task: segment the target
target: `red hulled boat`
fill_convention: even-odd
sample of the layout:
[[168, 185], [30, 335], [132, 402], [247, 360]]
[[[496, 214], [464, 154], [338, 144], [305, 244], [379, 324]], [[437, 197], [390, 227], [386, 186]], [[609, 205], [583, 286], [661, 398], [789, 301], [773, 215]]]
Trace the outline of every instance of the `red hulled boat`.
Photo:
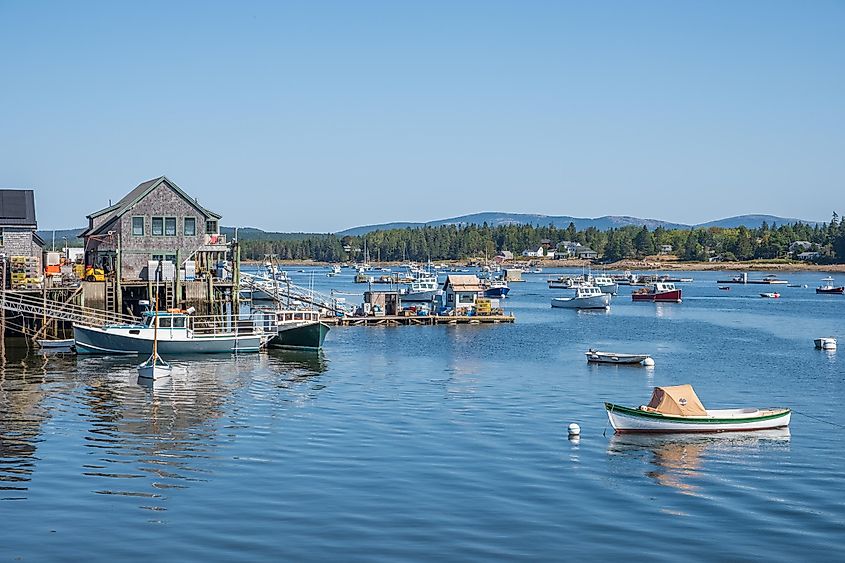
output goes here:
[[676, 288], [673, 283], [657, 282], [648, 287], [633, 292], [631, 296], [633, 301], [668, 302], [675, 302], [680, 303], [682, 300], [682, 293], [681, 289]]

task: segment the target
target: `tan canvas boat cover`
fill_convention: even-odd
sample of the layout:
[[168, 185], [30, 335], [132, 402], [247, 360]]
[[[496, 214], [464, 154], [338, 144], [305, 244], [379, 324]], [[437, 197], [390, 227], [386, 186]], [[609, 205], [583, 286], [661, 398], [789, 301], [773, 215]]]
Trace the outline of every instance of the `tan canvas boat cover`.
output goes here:
[[684, 385], [661, 387], [655, 387], [653, 393], [650, 403], [647, 406], [656, 411], [663, 414], [686, 416], [706, 416], [707, 412], [694, 391], [691, 385], [685, 383]]

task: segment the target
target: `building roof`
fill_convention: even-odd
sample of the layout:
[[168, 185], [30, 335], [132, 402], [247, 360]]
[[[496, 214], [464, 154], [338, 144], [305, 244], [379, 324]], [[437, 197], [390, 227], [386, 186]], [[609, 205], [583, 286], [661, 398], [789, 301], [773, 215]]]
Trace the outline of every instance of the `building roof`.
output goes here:
[[220, 219], [220, 215], [209, 210], [199, 205], [197, 201], [189, 196], [173, 182], [164, 176], [163, 176], [141, 183], [115, 204], [88, 215], [89, 220], [98, 217], [108, 215], [98, 228], [92, 230], [87, 228], [80, 236], [87, 236], [96, 234], [104, 230], [115, 219], [121, 216], [138, 202], [151, 192], [162, 183], [167, 183], [175, 192], [192, 205], [198, 209], [209, 218]]
[[19, 189], [0, 189], [0, 225], [9, 226], [25, 226], [35, 228], [37, 227], [35, 212], [34, 195], [33, 190]]
[[484, 287], [476, 275], [448, 275], [444, 286], [444, 290], [451, 286], [454, 291], [470, 291], [475, 292], [484, 290]]

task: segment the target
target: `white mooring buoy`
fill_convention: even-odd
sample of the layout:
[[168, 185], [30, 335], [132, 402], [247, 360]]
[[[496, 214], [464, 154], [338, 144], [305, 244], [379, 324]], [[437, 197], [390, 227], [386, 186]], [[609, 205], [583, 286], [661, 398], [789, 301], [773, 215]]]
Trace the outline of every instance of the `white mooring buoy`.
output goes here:
[[648, 367], [653, 367], [655, 364], [654, 360], [650, 357], [646, 357], [642, 362], [642, 365]]
[[580, 426], [576, 423], [573, 423], [569, 424], [568, 429], [569, 436], [579, 436], [580, 434]]

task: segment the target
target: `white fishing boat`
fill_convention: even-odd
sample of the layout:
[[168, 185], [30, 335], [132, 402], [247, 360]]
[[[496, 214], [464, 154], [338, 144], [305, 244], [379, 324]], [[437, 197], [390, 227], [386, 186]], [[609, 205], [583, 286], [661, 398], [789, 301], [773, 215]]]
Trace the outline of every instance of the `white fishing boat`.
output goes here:
[[646, 354], [627, 354], [611, 352], [603, 352], [593, 349], [589, 349], [585, 354], [589, 363], [629, 364], [642, 364], [646, 359], [650, 359], [650, 356]]
[[173, 311], [164, 312], [144, 312], [142, 321], [136, 324], [103, 325], [95, 326], [74, 323], [73, 327], [76, 352], [80, 354], [131, 354], [150, 355], [156, 338], [158, 351], [168, 355], [177, 354], [232, 353], [258, 352], [270, 337], [253, 319], [245, 318], [220, 319], [216, 317], [195, 316], [186, 311]]
[[618, 293], [618, 284], [611, 278], [607, 276], [596, 276], [591, 278], [592, 284], [596, 286], [604, 293], [615, 295]]
[[430, 302], [438, 295], [440, 288], [436, 274], [428, 273], [419, 273], [417, 278], [406, 288], [400, 293], [400, 297], [403, 302]]
[[705, 409], [690, 384], [675, 386], [655, 387], [649, 404], [634, 408], [608, 403], [605, 406], [610, 423], [616, 432], [651, 432], [674, 433], [746, 431], [788, 427], [791, 416], [791, 410], [787, 408], [749, 408]]
[[780, 298], [780, 294], [776, 292], [763, 292], [765, 293], [760, 293], [760, 297], [766, 298], [770, 298], [775, 299]]
[[339, 275], [341, 272], [341, 267], [338, 265], [334, 265], [333, 267], [332, 265], [330, 272], [326, 273], [328, 277], [333, 277]]
[[597, 286], [591, 286], [583, 285], [574, 288], [575, 293], [575, 297], [559, 297], [551, 299], [551, 306], [555, 308], [594, 309], [604, 309], [609, 308], [611, 300], [611, 294], [603, 293]]
[[834, 350], [837, 348], [837, 342], [836, 338], [832, 337], [821, 337], [814, 340], [815, 349]]

